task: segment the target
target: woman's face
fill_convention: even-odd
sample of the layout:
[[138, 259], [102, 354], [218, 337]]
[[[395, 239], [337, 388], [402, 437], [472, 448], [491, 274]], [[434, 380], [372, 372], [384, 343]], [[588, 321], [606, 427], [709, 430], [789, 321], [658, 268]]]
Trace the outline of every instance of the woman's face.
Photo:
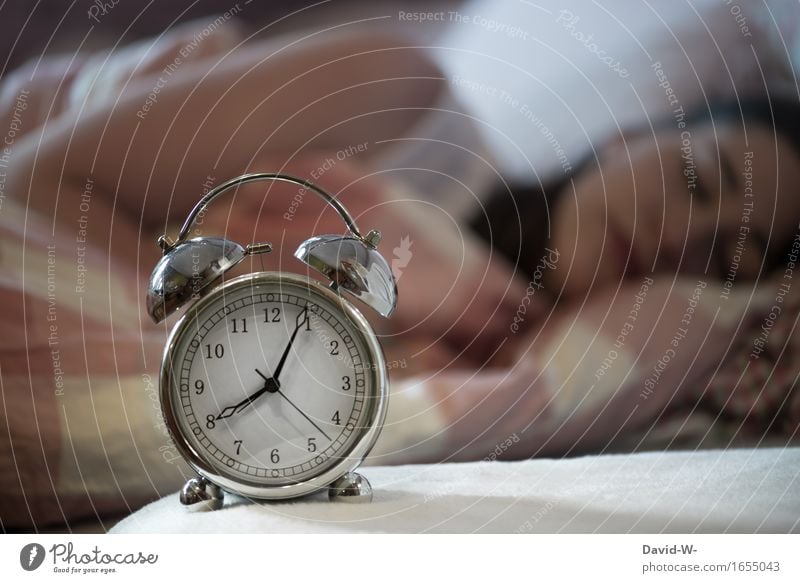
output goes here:
[[707, 123], [682, 129], [657, 131], [656, 135], [641, 133], [611, 143], [599, 153], [598, 164], [588, 166], [560, 194], [554, 218], [552, 244], [560, 254], [557, 268], [548, 273], [552, 285], [570, 295], [581, 294], [596, 286], [612, 284], [624, 277], [661, 272], [703, 274], [725, 280], [735, 271], [736, 280], [758, 276], [766, 245], [781, 247], [799, 232], [800, 199], [795, 191], [800, 183], [800, 158], [788, 142], [760, 124], [750, 124], [746, 135], [740, 125]]

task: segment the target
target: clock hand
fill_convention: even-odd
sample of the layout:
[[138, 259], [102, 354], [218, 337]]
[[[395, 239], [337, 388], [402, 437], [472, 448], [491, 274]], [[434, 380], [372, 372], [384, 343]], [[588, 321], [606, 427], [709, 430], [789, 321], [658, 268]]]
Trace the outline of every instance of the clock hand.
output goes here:
[[274, 393], [276, 392], [282, 396], [285, 400], [305, 418], [324, 436], [330, 441], [332, 440], [313, 420], [294, 403], [281, 391], [279, 383], [273, 378], [267, 378], [257, 369], [255, 369], [257, 374], [265, 380], [265, 385], [253, 394], [237, 404], [227, 407], [217, 416], [216, 420], [222, 420], [242, 411], [246, 408], [253, 402], [266, 392]]
[[268, 392], [273, 393], [278, 391], [280, 386], [276, 379], [266, 377], [257, 369], [254, 371], [266, 381], [263, 387], [237, 404], [224, 408], [216, 418], [217, 420], [221, 420], [230, 417], [235, 414], [240, 412], [265, 393]]
[[[280, 387], [279, 377], [298, 332], [301, 326], [305, 324], [308, 317], [307, 305], [298, 315], [296, 319], [296, 326], [288, 343], [282, 355], [275, 373], [272, 377], [268, 378], [257, 369], [254, 370], [265, 380], [265, 385], [255, 393], [242, 401], [232, 406], [227, 407], [223, 409], [216, 419], [219, 420], [227, 418], [245, 409], [253, 402], [266, 392], [274, 393], [279, 391]], [[327, 437], [324, 432], [320, 431]]]
[[266, 382], [264, 383], [269, 382], [274, 379], [271, 378], [273, 377], [268, 378], [262, 373], [257, 369], [255, 369], [255, 372]]
[[293, 407], [311, 423], [318, 431], [330, 441], [332, 440], [315, 422], [286, 396], [279, 388], [276, 392], [280, 395]]
[[300, 328], [306, 321], [308, 317], [307, 305], [298, 315], [296, 319], [296, 326], [288, 344], [282, 355], [274, 374], [272, 378], [277, 382], [278, 380], [290, 350]]

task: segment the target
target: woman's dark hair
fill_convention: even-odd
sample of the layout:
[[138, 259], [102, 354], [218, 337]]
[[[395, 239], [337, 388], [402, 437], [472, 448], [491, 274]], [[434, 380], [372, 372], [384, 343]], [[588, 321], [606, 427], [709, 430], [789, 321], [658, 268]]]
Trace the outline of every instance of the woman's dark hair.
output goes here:
[[[709, 108], [695, 110], [687, 119], [687, 125], [697, 125], [710, 122], [716, 124], [729, 123], [745, 129], [755, 124], [768, 129], [773, 133], [776, 139], [780, 136], [791, 146], [800, 165], [800, 100], [787, 98], [765, 97], [763, 98], [750, 98], [739, 101], [731, 101], [713, 105]], [[765, 273], [786, 265], [793, 243], [791, 236], [787, 241], [770, 241], [766, 252]], [[787, 185], [783, 185], [782, 196], [796, 196], [800, 193], [787, 191]], [[789, 185], [796, 189], [799, 185]], [[800, 217], [796, 217], [799, 222]]]
[[[551, 233], [552, 222], [559, 196], [570, 183], [572, 178], [597, 161], [590, 155], [576, 166], [571, 174], [544, 187], [512, 185], [508, 187], [501, 185], [492, 192], [486, 204], [474, 214], [468, 225], [497, 251], [503, 255], [523, 272], [531, 275], [545, 252]], [[800, 162], [800, 99], [768, 98], [753, 98], [718, 103], [691, 111], [685, 118], [687, 127], [707, 124], [737, 124], [745, 128], [757, 124], [768, 128], [785, 139], [792, 147]], [[768, 272], [785, 264], [792, 244], [791, 240], [770, 242], [765, 268]], [[675, 128], [675, 121], [671, 118], [653, 126], [657, 128]], [[795, 196], [794, 192], [783, 196]]]
[[734, 123], [746, 128], [754, 123], [767, 127], [787, 140], [792, 146], [799, 157], [800, 155], [800, 99], [767, 97], [730, 101], [714, 104], [707, 108], [697, 108], [687, 116], [687, 125], [697, 125], [710, 122], [717, 124], [722, 123]]
[[566, 178], [546, 188], [510, 185], [496, 188], [490, 195], [487, 202], [473, 216], [469, 222], [471, 229], [525, 274], [531, 277], [552, 235], [551, 230], [557, 196], [563, 189], [570, 178]]

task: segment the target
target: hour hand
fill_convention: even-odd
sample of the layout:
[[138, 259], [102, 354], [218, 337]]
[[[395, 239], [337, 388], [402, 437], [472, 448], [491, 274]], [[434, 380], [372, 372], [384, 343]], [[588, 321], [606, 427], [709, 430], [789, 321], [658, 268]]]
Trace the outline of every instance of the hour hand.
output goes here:
[[228, 418], [239, 412], [245, 408], [257, 398], [261, 396], [266, 391], [266, 387], [265, 387], [238, 403], [224, 408], [216, 418], [216, 420], [220, 420]]
[[229, 406], [224, 408], [216, 418], [216, 420], [221, 420], [229, 417], [236, 413], [236, 409], [241, 405], [240, 404]]
[[226, 419], [243, 410], [253, 402], [267, 392], [273, 393], [278, 391], [281, 385], [273, 378], [267, 378], [257, 369], [254, 371], [266, 381], [263, 387], [237, 404], [225, 407], [216, 418], [218, 420]]

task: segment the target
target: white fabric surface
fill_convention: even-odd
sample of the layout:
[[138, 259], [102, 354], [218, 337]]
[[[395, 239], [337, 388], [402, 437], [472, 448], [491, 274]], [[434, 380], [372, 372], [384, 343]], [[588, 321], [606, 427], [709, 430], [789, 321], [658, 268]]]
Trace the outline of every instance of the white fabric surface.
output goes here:
[[[534, 3], [515, 0], [470, 0], [455, 10], [432, 6], [429, 11], [444, 11], [444, 19], [422, 23], [400, 20], [397, 24], [403, 33], [417, 35], [439, 65], [449, 87], [419, 121], [372, 162], [373, 169], [402, 184], [411, 198], [421, 198], [458, 219], [470, 216], [502, 178], [525, 184], [551, 183], [569, 175], [589, 153], [622, 131], [672, 119], [678, 105], [688, 112], [709, 103], [762, 95], [767, 91], [795, 95], [800, 51], [800, 3], [774, 1], [730, 4], [719, 0], [643, 3], [626, 0], [538, 0]], [[669, 101], [653, 66], [657, 62], [678, 98], [678, 104]], [[618, 63], [628, 73], [624, 78], [601, 60], [601, 55]]]
[[651, 453], [594, 456], [559, 460], [542, 459], [517, 462], [491, 462], [363, 468], [376, 493], [372, 504], [332, 504], [323, 493], [294, 502], [256, 504], [228, 495], [224, 509], [214, 512], [195, 512], [180, 506], [177, 493], [147, 506], [115, 525], [111, 533], [221, 533], [476, 532], [795, 532], [800, 531], [800, 448]]
[[[571, 166], [621, 128], [639, 127], [649, 120], [671, 119], [675, 106], [669, 103], [652, 66], [658, 62], [686, 112], [708, 102], [765, 94], [765, 83], [773, 90], [784, 90], [795, 96], [796, 77], [791, 73], [798, 48], [797, 24], [800, 8], [797, 2], [728, 2], [709, 0], [646, 3], [623, 0], [540, 0], [531, 3], [514, 0], [472, 0], [460, 8], [461, 20], [449, 23], [436, 55], [458, 99], [480, 122], [478, 126], [503, 173], [516, 181], [551, 180], [565, 176], [556, 148], [562, 149]], [[624, 77], [602, 58], [626, 70]]]

